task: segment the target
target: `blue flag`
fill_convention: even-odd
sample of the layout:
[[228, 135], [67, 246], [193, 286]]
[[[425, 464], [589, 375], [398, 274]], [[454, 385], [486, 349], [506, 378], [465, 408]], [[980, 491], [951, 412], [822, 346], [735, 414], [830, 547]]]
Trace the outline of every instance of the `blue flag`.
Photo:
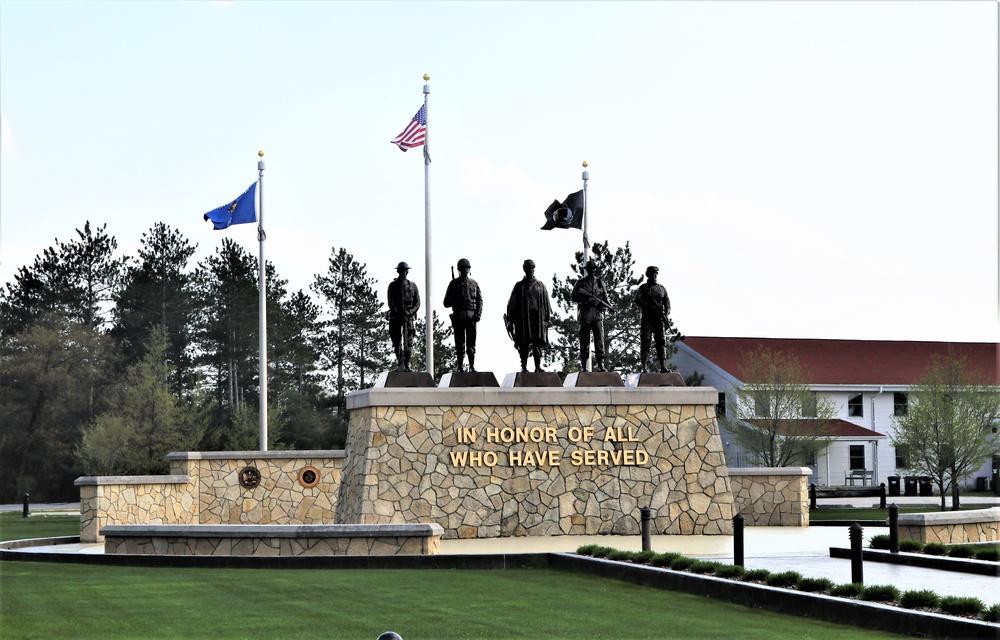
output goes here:
[[204, 214], [204, 219], [212, 222], [215, 230], [225, 229], [233, 224], [252, 223], [257, 221], [256, 202], [256, 196], [257, 182], [255, 181], [250, 187], [233, 201]]

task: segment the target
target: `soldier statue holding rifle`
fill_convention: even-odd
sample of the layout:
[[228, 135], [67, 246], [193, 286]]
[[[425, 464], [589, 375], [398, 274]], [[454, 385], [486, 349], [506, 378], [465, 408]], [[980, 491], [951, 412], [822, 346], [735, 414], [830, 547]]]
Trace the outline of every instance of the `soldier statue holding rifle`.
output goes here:
[[614, 310], [608, 301], [606, 288], [600, 278], [600, 269], [594, 261], [590, 259], [585, 266], [586, 276], [577, 281], [571, 295], [571, 301], [577, 303], [578, 310], [581, 370], [586, 372], [590, 354], [590, 341], [593, 334], [596, 363], [595, 371], [606, 371], [604, 364], [605, 350], [605, 338], [603, 316], [605, 310]]
[[649, 266], [645, 273], [647, 281], [640, 285], [635, 295], [634, 302], [641, 310], [640, 341], [640, 361], [643, 371], [648, 371], [647, 364], [651, 342], [655, 336], [656, 355], [659, 366], [659, 372], [663, 373], [667, 372], [665, 360], [665, 342], [664, 333], [670, 308], [670, 304], [666, 289], [661, 285], [657, 283], [659, 268], [655, 266]]
[[451, 318], [454, 332], [457, 362], [457, 371], [463, 371], [463, 358], [468, 354], [469, 370], [475, 373], [475, 362], [477, 331], [477, 323], [482, 319], [483, 301], [479, 284], [469, 276], [471, 264], [468, 259], [462, 258], [458, 262], [459, 277], [452, 279], [448, 286], [443, 303], [445, 307], [452, 308]]
[[412, 353], [412, 341], [415, 330], [415, 319], [420, 309], [420, 298], [417, 286], [406, 277], [410, 269], [406, 262], [400, 262], [396, 269], [398, 277], [389, 284], [387, 296], [388, 300], [388, 310], [389, 330], [398, 364], [397, 371], [412, 371], [410, 367], [410, 360]]

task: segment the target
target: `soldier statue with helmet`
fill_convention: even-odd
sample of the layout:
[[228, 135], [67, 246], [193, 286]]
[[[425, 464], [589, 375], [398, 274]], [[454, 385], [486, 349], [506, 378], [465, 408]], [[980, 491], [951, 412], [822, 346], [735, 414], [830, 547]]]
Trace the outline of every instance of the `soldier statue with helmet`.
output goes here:
[[398, 277], [389, 284], [387, 296], [388, 300], [388, 309], [389, 331], [398, 365], [397, 371], [412, 371], [410, 367], [410, 360], [412, 353], [412, 341], [415, 330], [415, 319], [420, 309], [420, 297], [416, 284], [406, 278], [410, 268], [406, 262], [400, 262], [396, 269]]
[[664, 334], [670, 309], [670, 304], [666, 289], [661, 285], [657, 283], [659, 268], [655, 266], [649, 266], [645, 273], [647, 281], [639, 286], [634, 298], [634, 303], [641, 308], [640, 337], [640, 365], [644, 372], [648, 371], [647, 364], [651, 343], [655, 337], [656, 356], [659, 366], [659, 372], [663, 373], [667, 372], [665, 360], [665, 338]]
[[596, 360], [595, 371], [605, 371], [604, 361], [605, 353], [605, 337], [603, 319], [604, 311], [613, 309], [609, 302], [606, 288], [600, 277], [600, 269], [593, 260], [589, 260], [585, 266], [586, 276], [577, 281], [571, 295], [571, 301], [577, 303], [578, 310], [581, 371], [586, 371], [590, 355], [591, 334], [594, 339], [594, 353]]
[[468, 355], [469, 371], [475, 372], [475, 362], [477, 331], [477, 323], [481, 320], [483, 308], [482, 294], [478, 283], [469, 276], [471, 265], [469, 259], [463, 258], [458, 261], [459, 276], [451, 280], [447, 288], [443, 304], [454, 311], [450, 314], [454, 333], [457, 363], [456, 371], [460, 372], [464, 370], [463, 359]]

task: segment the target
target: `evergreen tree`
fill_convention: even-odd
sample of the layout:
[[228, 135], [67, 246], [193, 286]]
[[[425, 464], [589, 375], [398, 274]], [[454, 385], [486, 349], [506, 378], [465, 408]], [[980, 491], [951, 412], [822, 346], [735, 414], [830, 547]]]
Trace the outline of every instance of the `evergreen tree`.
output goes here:
[[88, 220], [83, 230], [76, 229], [78, 238], [67, 242], [45, 249], [30, 267], [22, 266], [0, 297], [0, 330], [6, 333], [16, 333], [26, 330], [36, 318], [52, 314], [57, 314], [71, 321], [79, 323], [94, 331], [100, 327], [111, 310], [113, 298], [125, 261], [114, 256], [117, 246], [117, 240], [105, 232], [106, 225], [93, 231]]
[[173, 368], [167, 361], [168, 343], [166, 336], [159, 328], [155, 328], [144, 346], [145, 356], [129, 368], [121, 382], [110, 395], [109, 409], [99, 415], [93, 424], [84, 429], [81, 441], [76, 451], [79, 468], [87, 475], [137, 475], [166, 473], [170, 467], [165, 455], [173, 451], [195, 450], [201, 438], [203, 427], [197, 411], [177, 400], [168, 379]]
[[[633, 302], [636, 289], [645, 279], [635, 274], [635, 263], [629, 244], [611, 251], [608, 242], [596, 242], [591, 247], [590, 259], [600, 268], [600, 277], [606, 288], [610, 304], [615, 310], [606, 312], [604, 321], [606, 361], [607, 369], [628, 372], [644, 371], [640, 361], [640, 309]], [[580, 324], [577, 318], [577, 305], [571, 301], [573, 288], [577, 281], [585, 275], [583, 251], [575, 252], [575, 262], [571, 264], [572, 276], [560, 280], [554, 274], [552, 284], [552, 296], [556, 303], [553, 310], [553, 328], [557, 335], [549, 361], [560, 363], [564, 374], [578, 369], [580, 360], [579, 337]], [[665, 356], [668, 361], [675, 350], [673, 343], [683, 338], [668, 316], [665, 329], [666, 349]], [[560, 308], [565, 315], [559, 313]]]
[[115, 322], [111, 332], [123, 350], [127, 364], [133, 364], [145, 356], [144, 345], [155, 328], [163, 333], [168, 341], [164, 359], [171, 364], [169, 376], [176, 393], [192, 393], [194, 384], [194, 375], [191, 349], [195, 303], [193, 277], [186, 268], [195, 249], [179, 232], [162, 223], [156, 223], [149, 232], [143, 234], [138, 262], [126, 269], [121, 289], [116, 297]]
[[333, 386], [338, 400], [341, 404], [347, 392], [369, 386], [377, 373], [388, 369], [393, 361], [385, 309], [374, 289], [374, 279], [368, 276], [365, 265], [356, 261], [346, 250], [332, 248], [327, 273], [316, 277], [311, 289], [325, 300], [326, 320], [324, 324], [326, 335], [323, 363], [331, 373]]
[[[438, 317], [437, 311], [432, 311], [432, 319], [434, 327], [433, 340], [434, 364], [435, 370], [434, 375], [435, 382], [439, 382], [444, 374], [455, 370], [457, 362], [453, 338], [454, 330], [450, 322], [445, 326]], [[426, 323], [417, 321], [415, 331], [412, 358], [412, 367], [414, 371], [426, 371]]]

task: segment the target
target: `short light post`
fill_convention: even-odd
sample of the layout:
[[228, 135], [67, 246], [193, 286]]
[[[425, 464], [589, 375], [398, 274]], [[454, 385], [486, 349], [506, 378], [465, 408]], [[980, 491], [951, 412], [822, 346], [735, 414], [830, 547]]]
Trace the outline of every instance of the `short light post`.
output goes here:
[[744, 567], [744, 515], [737, 513], [733, 518], [734, 546], [734, 565]]
[[889, 544], [891, 553], [899, 553], [899, 542], [898, 527], [899, 507], [894, 503], [889, 506], [889, 514], [888, 518], [889, 528]]
[[642, 551], [651, 551], [651, 509], [648, 507], [641, 507], [640, 512]]
[[856, 522], [849, 527], [849, 533], [851, 548], [851, 563], [852, 583], [863, 584], [863, 552], [862, 548], [863, 536], [863, 528]]

